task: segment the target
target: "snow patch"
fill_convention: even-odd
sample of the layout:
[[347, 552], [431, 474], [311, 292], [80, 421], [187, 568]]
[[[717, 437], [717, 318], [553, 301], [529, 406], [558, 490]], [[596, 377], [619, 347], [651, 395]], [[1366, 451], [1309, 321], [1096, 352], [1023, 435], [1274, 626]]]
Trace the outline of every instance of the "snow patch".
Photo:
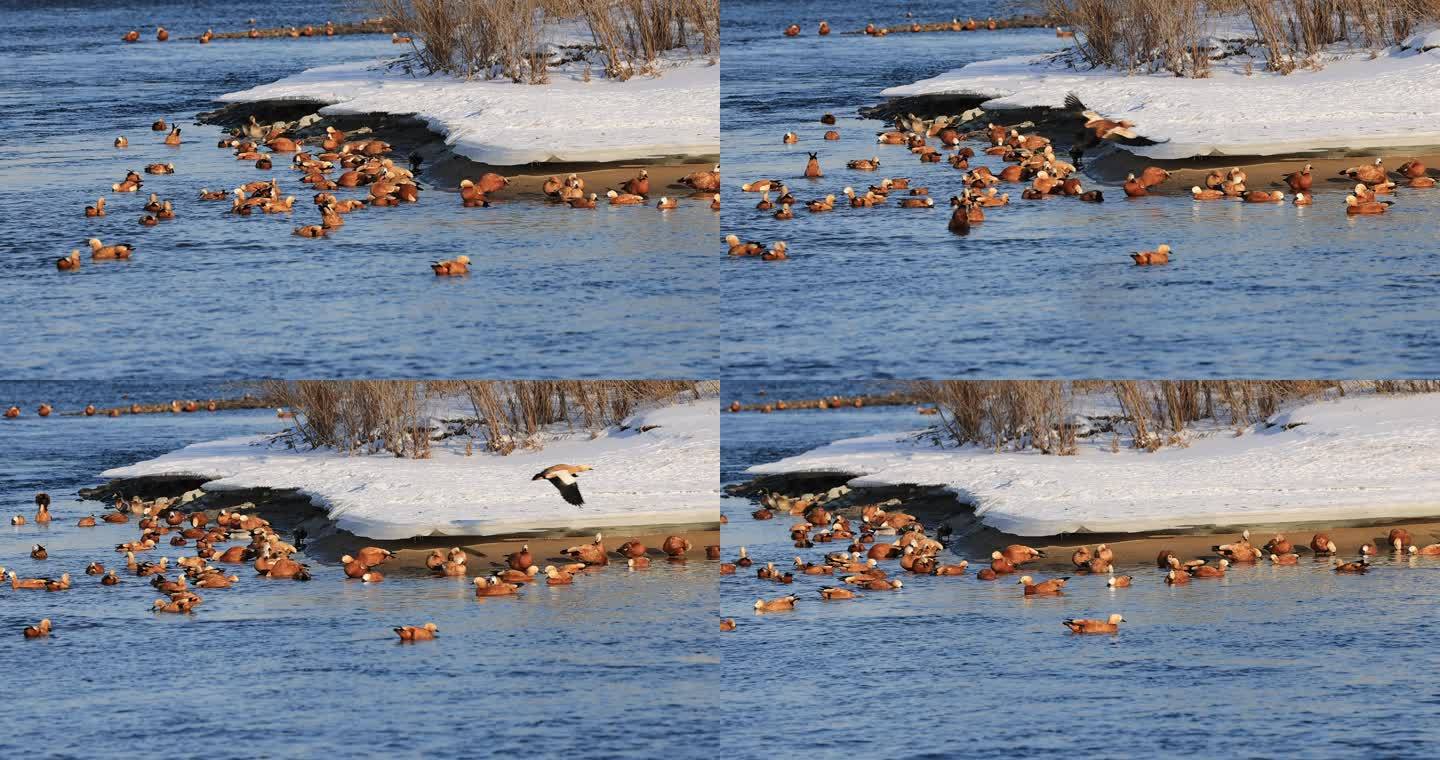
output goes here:
[[1411, 38], [1404, 46], [1382, 50], [1372, 59], [1364, 50], [1335, 55], [1319, 71], [1299, 70], [1285, 76], [1263, 70], [1263, 62], [1256, 62], [1248, 73], [1236, 58], [1215, 61], [1209, 79], [1178, 78], [1168, 73], [1126, 75], [1109, 69], [1070, 68], [1062, 55], [1018, 56], [974, 63], [916, 83], [884, 89], [881, 95], [894, 98], [944, 94], [985, 97], [984, 109], [1062, 108], [1066, 94], [1074, 92], [1087, 108], [1110, 118], [1133, 121], [1139, 134], [1159, 144], [1146, 146], [1125, 146], [1128, 151], [1160, 160], [1215, 155], [1270, 155], [1329, 150], [1440, 146], [1440, 48], [1421, 52], [1421, 48], [1440, 46], [1440, 30]]
[[444, 138], [455, 153], [482, 164], [507, 166], [538, 162], [607, 162], [680, 156], [709, 156], [719, 154], [719, 65], [691, 59], [668, 62], [660, 77], [635, 76], [625, 81], [607, 79], [598, 68], [587, 83], [577, 71], [554, 71], [545, 85], [516, 84], [507, 80], [466, 80], [448, 75], [412, 75], [401, 68], [367, 60], [313, 68], [272, 83], [220, 96], [219, 100], [230, 103], [276, 101], [325, 103], [321, 115], [361, 115], [378, 113], [416, 116]]
[[1076, 456], [1047, 456], [1036, 452], [998, 453], [981, 447], [941, 448], [916, 432], [881, 434], [839, 441], [803, 454], [748, 469], [755, 475], [818, 472], [853, 474], [850, 486], [941, 485], [975, 507], [977, 515], [989, 526], [1015, 535], [1044, 536], [1085, 531], [1127, 533], [1209, 526], [1237, 528], [1260, 524], [1440, 516], [1440, 394], [1385, 396], [1367, 394], [1311, 403], [1289, 409], [1235, 437], [1230, 430], [1214, 429], [1185, 448], [1165, 448], [1150, 454], [1126, 448], [1111, 453], [1108, 438], [1087, 441]]
[[[207, 478], [206, 492], [255, 488], [296, 489], [329, 514], [339, 528], [370, 538], [388, 540], [431, 535], [490, 535], [563, 529], [715, 522], [719, 520], [719, 401], [714, 398], [645, 410], [593, 439], [584, 433], [556, 433], [543, 450], [501, 456], [485, 453], [464, 456], [465, 437], [452, 437], [434, 445], [431, 459], [400, 459], [389, 455], [345, 456], [332, 451], [300, 451], [269, 443], [270, 437], [237, 437], [191, 445], [157, 458], [103, 472], [108, 479], [166, 475]], [[586, 504], [578, 508], [566, 503], [550, 482], [530, 480], [535, 473], [554, 463], [593, 465], [579, 480]]]

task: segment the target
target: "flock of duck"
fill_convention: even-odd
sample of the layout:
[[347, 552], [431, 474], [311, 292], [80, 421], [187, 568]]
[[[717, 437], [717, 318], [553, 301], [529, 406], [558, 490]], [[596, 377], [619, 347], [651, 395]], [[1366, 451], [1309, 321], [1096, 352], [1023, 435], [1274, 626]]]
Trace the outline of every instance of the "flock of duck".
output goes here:
[[[382, 140], [364, 137], [354, 138], [330, 125], [311, 147], [297, 132], [299, 125], [282, 122], [262, 124], [251, 114], [248, 123], [235, 128], [218, 142], [218, 148], [231, 151], [237, 161], [250, 162], [260, 171], [271, 171], [287, 154], [289, 167], [299, 175], [298, 182], [314, 191], [312, 199], [320, 218], [319, 223], [294, 227], [293, 235], [305, 238], [323, 238], [342, 228], [347, 214], [368, 208], [397, 206], [419, 201], [420, 189], [414, 174], [422, 162], [417, 154], [409, 157], [410, 169], [398, 165], [389, 155], [394, 147]], [[235, 216], [293, 213], [296, 197], [283, 193], [279, 180], [272, 178], [247, 182], [229, 190], [199, 189], [199, 202], [230, 202], [228, 213]], [[584, 194], [585, 180], [574, 172], [563, 179], [553, 175], [542, 186], [547, 197], [572, 208], [589, 209], [597, 208], [597, 193]], [[463, 207], [490, 207], [492, 198], [507, 188], [511, 180], [494, 172], [485, 172], [477, 179], [463, 179], [458, 188]], [[643, 169], [616, 189], [606, 191], [610, 206], [647, 205], [651, 194], [649, 173]], [[719, 210], [719, 165], [712, 170], [694, 172], [679, 179], [680, 184], [711, 200], [711, 209]], [[151, 228], [177, 218], [173, 200], [151, 191], [138, 224]], [[130, 260], [137, 246], [129, 242], [106, 245], [98, 238], [88, 239], [91, 260]], [[436, 276], [464, 275], [469, 273], [470, 257], [464, 255], [430, 264]], [[111, 184], [112, 193], [137, 194], [147, 182], [137, 171], [129, 170], [121, 181]], [[180, 126], [168, 126], [163, 119], [153, 122], [152, 131], [166, 132], [163, 144], [178, 148], [182, 143]], [[80, 248], [54, 262], [59, 271], [73, 271], [83, 266]], [[88, 219], [107, 217], [107, 197], [101, 196], [83, 212]], [[148, 164], [143, 171], [152, 176], [173, 175], [177, 172], [174, 162]], [[665, 195], [655, 205], [663, 212], [679, 207], [676, 199]], [[341, 199], [336, 192], [364, 188], [366, 197]], [[112, 143], [117, 150], [127, 149], [130, 142], [122, 135]]]
[[[214, 400], [209, 400], [202, 405], [199, 401], [191, 399], [183, 402], [179, 400], [172, 400], [169, 405], [169, 410], [173, 413], [191, 413], [200, 411], [202, 408], [210, 412], [218, 411], [218, 403]], [[23, 413], [19, 406], [11, 404], [3, 413], [3, 419], [15, 419], [21, 417]], [[36, 413], [40, 418], [48, 417], [54, 412], [54, 408], [51, 404], [42, 402], [36, 407]], [[87, 404], [80, 413], [86, 416], [94, 416], [102, 411], [97, 407], [93, 404]], [[121, 407], [113, 407], [103, 411], [109, 417], [120, 417], [123, 412]], [[128, 407], [130, 414], [140, 414], [144, 411], [142, 405], [133, 403]]]
[[[970, 561], [944, 562], [938, 555], [943, 549], [944, 528], [933, 538], [915, 516], [898, 510], [886, 511], [884, 503], [861, 506], [858, 525], [825, 507], [824, 495], [795, 497], [766, 493], [751, 518], [770, 521], [778, 514], [802, 518], [790, 527], [790, 537], [796, 549], [813, 549], [818, 544], [850, 541], [845, 550], [825, 553], [824, 562], [811, 562], [798, 555], [783, 569], [770, 560], [755, 569], [757, 580], [790, 586], [798, 575], [829, 581], [838, 576], [841, 585], [824, 584], [816, 590], [823, 601], [857, 599], [863, 591], [886, 592], [902, 590], [905, 582], [882, 567], [881, 562], [895, 561], [901, 573], [936, 576], [966, 576]], [[1234, 541], [1212, 547], [1217, 557], [1183, 560], [1173, 551], [1163, 548], [1155, 561], [1167, 585], [1183, 585], [1195, 580], [1223, 578], [1231, 565], [1267, 562], [1277, 565], [1297, 565], [1304, 550], [1279, 533], [1263, 545], [1253, 545], [1248, 529]], [[1042, 579], [1023, 573], [1023, 566], [1047, 558], [1045, 551], [1019, 544], [1011, 544], [992, 551], [988, 564], [974, 575], [980, 581], [994, 581], [1004, 576], [1015, 576], [1025, 596], [1061, 596], [1071, 575]], [[1108, 588], [1130, 588], [1135, 576], [1115, 574], [1113, 549], [1104, 544], [1078, 547], [1069, 559], [1077, 574], [1106, 576]], [[1327, 532], [1313, 535], [1307, 548], [1315, 558], [1328, 558], [1337, 574], [1365, 574], [1371, 567], [1369, 559], [1381, 550], [1371, 543], [1358, 547], [1358, 560], [1341, 561], [1339, 548]], [[1418, 547], [1406, 529], [1394, 528], [1387, 536], [1389, 547], [1398, 556], [1440, 557], [1440, 543]], [[1105, 619], [1065, 619], [1062, 624], [1074, 633], [1116, 633], [1124, 617], [1114, 613]], [[776, 598], [756, 600], [752, 608], [759, 614], [794, 610], [800, 597], [793, 593]], [[735, 561], [722, 563], [721, 574], [730, 575], [757, 565], [742, 545]], [[737, 625], [732, 617], [721, 620], [721, 631], [733, 631]]]
[[[892, 128], [876, 134], [879, 145], [905, 149], [922, 163], [945, 163], [960, 172], [960, 192], [950, 195], [949, 231], [964, 236], [996, 209], [1010, 205], [1011, 193], [1000, 193], [1001, 185], [1015, 186], [1024, 201], [1066, 196], [1084, 202], [1103, 203], [1103, 191], [1084, 188], [1076, 168], [1085, 147], [1077, 145], [1068, 152], [1074, 163], [1058, 158], [1050, 139], [1038, 134], [1021, 132], [1016, 126], [989, 124], [983, 129], [961, 130], [959, 120], [944, 116], [929, 120], [898, 115]], [[768, 178], [742, 183], [741, 191], [761, 194], [755, 208], [782, 221], [794, 219], [799, 206], [813, 216], [835, 211], [838, 205], [864, 210], [893, 204], [902, 209], [929, 209], [937, 206], [929, 187], [912, 184], [910, 177], [885, 177], [868, 185], [862, 193], [852, 186], [842, 188], [843, 201], [833, 193], [805, 200], [793, 194], [786, 179]], [[1394, 202], [1377, 197], [1392, 194], [1402, 180], [1408, 188], [1434, 188], [1437, 181], [1418, 158], [1407, 160], [1392, 176], [1379, 157], [1374, 162], [1351, 167], [1338, 174], [1357, 182], [1345, 201], [1347, 215], [1383, 215]], [[1238, 166], [1227, 171], [1213, 171], [1189, 192], [1196, 202], [1230, 199], [1248, 203], [1271, 204], [1285, 201], [1285, 192], [1247, 188], [1247, 174]], [[1080, 111], [1085, 120], [1086, 139], [1095, 144], [1101, 140], [1136, 136], [1131, 122], [1113, 120], [1091, 111]], [[768, 245], [731, 234], [725, 238], [731, 256], [756, 257], [769, 261], [788, 259], [788, 249], [783, 240]], [[1143, 198], [1171, 177], [1171, 172], [1153, 165], [1128, 175], [1122, 187], [1127, 198]], [[1301, 170], [1283, 176], [1296, 206], [1311, 206], [1312, 166], [1308, 164]], [[1130, 254], [1136, 265], [1169, 264], [1170, 246], [1162, 245], [1153, 250]], [[876, 155], [848, 160], [844, 168], [853, 172], [878, 172], [883, 161]], [[810, 152], [800, 178], [814, 182], [826, 176], [818, 152]], [[995, 157], [1006, 164], [997, 174], [988, 166], [971, 164], [980, 155]], [[781, 137], [782, 144], [799, 144], [801, 136], [792, 130]], [[822, 141], [835, 142], [842, 138], [833, 127], [822, 134]], [[831, 128], [837, 121], [832, 113], [821, 116], [820, 123]], [[986, 143], [980, 150], [962, 143], [969, 141]]]
[[[311, 23], [302, 27], [291, 25], [286, 31], [286, 36], [293, 38], [308, 37], [331, 37], [337, 35], [337, 28], [333, 21], [327, 21], [323, 26], [317, 27]], [[248, 20], [249, 28], [244, 37], [251, 39], [258, 39], [265, 36], [256, 26], [256, 19], [252, 18]], [[143, 37], [138, 29], [130, 29], [121, 38], [122, 43], [139, 43]], [[154, 40], [161, 43], [169, 41], [172, 34], [162, 25], [157, 25], [154, 35]], [[199, 44], [209, 44], [216, 36], [212, 29], [208, 27], [205, 32], [199, 35], [196, 39]], [[411, 43], [411, 37], [404, 37], [392, 32], [391, 41], [395, 44]]]
[[[189, 614], [205, 602], [200, 590], [229, 589], [242, 581], [235, 567], [249, 564], [260, 578], [309, 582], [313, 578], [310, 566], [293, 558], [301, 547], [285, 541], [267, 519], [253, 513], [220, 509], [214, 515], [202, 508], [188, 508], [195, 496], [193, 492], [178, 498], [117, 498], [109, 512], [80, 518], [75, 525], [80, 529], [137, 522], [139, 538], [115, 545], [115, 551], [124, 557], [123, 567], [92, 560], [83, 571], [107, 588], [126, 584], [125, 578], [142, 578], [163, 596], [149, 605], [154, 613]], [[571, 585], [577, 575], [595, 573], [611, 565], [611, 556], [600, 533], [592, 541], [567, 548], [563, 553], [565, 561], [540, 567], [528, 544], [504, 557], [504, 565], [473, 578], [476, 598], [514, 596], [543, 573], [546, 586]], [[369, 545], [341, 558], [344, 579], [370, 584], [385, 580], [380, 567], [398, 555], [386, 549]], [[432, 576], [439, 578], [471, 577], [467, 553], [459, 548], [431, 550], [424, 563]], [[74, 582], [70, 571], [54, 576], [20, 578], [15, 571], [0, 567], [0, 578], [8, 578], [10, 590], [68, 591]], [[632, 571], [650, 567], [652, 550], [633, 538], [612, 552]], [[672, 562], [684, 562], [692, 544], [682, 536], [668, 535], [657, 552]], [[393, 629], [402, 641], [433, 640], [438, 630], [432, 622], [419, 626], [400, 626]], [[50, 496], [38, 493], [32, 523], [48, 527], [52, 521]], [[194, 555], [145, 561], [139, 557], [159, 551], [162, 543], [178, 549], [194, 549]], [[25, 638], [43, 638], [51, 635], [55, 625], [48, 618], [23, 630]], [[46, 562], [51, 560], [45, 546], [34, 544], [29, 555], [32, 560]], [[535, 477], [551, 479], [564, 494], [566, 487], [552, 479], [560, 470], [552, 468]], [[707, 558], [719, 559], [720, 546], [707, 546]], [[16, 527], [28, 524], [24, 515], [14, 515], [10, 523]], [[297, 530], [297, 544], [305, 536]]]

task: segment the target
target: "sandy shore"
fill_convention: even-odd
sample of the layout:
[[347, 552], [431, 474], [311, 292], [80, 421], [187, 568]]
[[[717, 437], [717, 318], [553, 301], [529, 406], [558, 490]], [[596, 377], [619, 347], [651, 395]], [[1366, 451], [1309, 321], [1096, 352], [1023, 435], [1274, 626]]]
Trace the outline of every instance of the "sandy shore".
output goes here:
[[677, 181], [690, 173], [713, 170], [720, 157], [716, 156], [596, 163], [550, 162], [508, 166], [496, 166], [477, 163], [454, 153], [443, 139], [418, 119], [385, 115], [321, 117], [316, 113], [321, 104], [288, 102], [235, 103], [197, 116], [197, 122], [229, 128], [245, 123], [252, 114], [264, 124], [279, 120], [295, 122], [303, 118], [314, 120], [294, 132], [302, 138], [318, 139], [330, 125], [354, 138], [362, 136], [381, 139], [393, 146], [390, 156], [398, 165], [409, 168], [412, 154], [422, 161], [417, 177], [422, 187], [458, 194], [462, 179], [475, 179], [487, 172], [495, 172], [511, 180], [509, 186], [491, 197], [502, 202], [508, 199], [547, 200], [541, 186], [550, 177], [577, 173], [585, 182], [585, 191], [604, 196], [606, 189], [616, 189], [643, 169], [650, 173], [652, 200], [665, 195], [710, 200], [712, 193], [697, 193]]
[[[903, 511], [915, 516], [932, 535], [949, 533], [946, 542], [953, 552], [977, 565], [983, 563], [992, 551], [1010, 544], [1022, 544], [1044, 551], [1049, 557], [1028, 567], [1058, 571], [1074, 569], [1069, 559], [1077, 547], [1107, 544], [1115, 553], [1118, 564], [1153, 564], [1159, 552], [1167, 549], [1184, 558], [1217, 558], [1214, 546], [1238, 539], [1240, 530], [1219, 531], [1203, 527], [1185, 531], [1117, 534], [1092, 533], [1042, 537], [1010, 535], [984, 525], [967, 505], [961, 504], [940, 487], [908, 487], [856, 489], [826, 506], [852, 519], [858, 519], [861, 506], [896, 499], [900, 504], [886, 509]], [[1315, 533], [1323, 532], [1332, 537], [1342, 557], [1357, 557], [1360, 545], [1369, 544], [1385, 548], [1389, 531], [1398, 526], [1409, 531], [1415, 544], [1440, 543], [1440, 519], [1386, 519], [1382, 518], [1336, 523], [1301, 521], [1284, 524], [1250, 524], [1251, 542], [1261, 546], [1277, 533], [1284, 533], [1304, 558], [1312, 554], [1307, 546]], [[757, 496], [763, 490], [774, 490], [794, 496], [819, 492], [843, 483], [849, 477], [831, 474], [796, 477], [766, 477], [727, 489], [732, 495]], [[776, 515], [776, 521], [799, 519]]]
[[1341, 171], [1358, 165], [1371, 163], [1377, 157], [1383, 157], [1385, 166], [1393, 172], [1391, 178], [1404, 186], [1404, 180], [1397, 179], [1393, 171], [1407, 161], [1418, 159], [1428, 167], [1429, 176], [1440, 178], [1440, 153], [1357, 153], [1353, 155], [1314, 157], [1210, 157], [1168, 161], [1155, 161], [1123, 151], [1116, 151], [1085, 165], [1084, 173], [1106, 182], [1122, 183], [1129, 172], [1137, 173], [1147, 166], [1157, 166], [1173, 173], [1170, 180], [1151, 190], [1153, 194], [1188, 195], [1193, 186], [1203, 186], [1207, 174], [1214, 169], [1242, 168], [1248, 176], [1247, 187], [1254, 189], [1280, 189], [1291, 195], [1282, 178], [1286, 174], [1302, 170], [1307, 163], [1312, 165], [1312, 192], [1342, 192], [1354, 187], [1355, 181], [1339, 175]]
[[[341, 557], [365, 546], [379, 546], [400, 555], [386, 564], [386, 569], [422, 569], [431, 549], [460, 547], [470, 555], [474, 574], [504, 565], [504, 556], [528, 544], [538, 563], [571, 562], [562, 552], [567, 548], [592, 541], [595, 531], [553, 531], [521, 536], [435, 536], [383, 542], [337, 530], [328, 516], [305, 497], [288, 490], [251, 489], [211, 492], [183, 507], [187, 510], [203, 509], [213, 516], [222, 509], [259, 513], [280, 531], [303, 531], [306, 555], [319, 561], [338, 563]], [[614, 560], [620, 557], [613, 551], [630, 539], [643, 542], [652, 561], [667, 561], [661, 546], [668, 536], [680, 536], [692, 544], [686, 560], [704, 560], [707, 546], [720, 544], [719, 522], [715, 523], [610, 527], [602, 529], [605, 544]], [[178, 499], [186, 491], [200, 487], [204, 480], [189, 478], [150, 477], [113, 481], [95, 489], [83, 489], [81, 497], [107, 503], [119, 496], [139, 495], [148, 500], [160, 496]]]
[[[467, 562], [474, 576], [505, 565], [505, 556], [528, 545], [537, 564], [554, 564], [573, 561], [562, 553], [566, 548], [591, 542], [594, 534], [511, 537], [433, 537], [394, 542], [378, 542], [347, 534], [336, 534], [310, 543], [305, 549], [309, 556], [329, 562], [338, 562], [340, 557], [363, 546], [378, 546], [397, 553], [398, 557], [387, 562], [384, 567], [387, 572], [399, 569], [424, 569], [426, 557], [433, 548], [461, 547], [470, 558]], [[627, 541], [638, 540], [647, 547], [647, 554], [653, 562], [666, 561], [666, 555], [659, 548], [669, 535], [679, 536], [691, 542], [693, 548], [684, 556], [688, 560], [705, 560], [705, 546], [720, 544], [720, 534], [717, 528], [700, 526], [677, 526], [671, 531], [648, 526], [631, 529], [606, 529], [603, 535], [612, 563], [623, 565], [625, 561], [614, 551]]]

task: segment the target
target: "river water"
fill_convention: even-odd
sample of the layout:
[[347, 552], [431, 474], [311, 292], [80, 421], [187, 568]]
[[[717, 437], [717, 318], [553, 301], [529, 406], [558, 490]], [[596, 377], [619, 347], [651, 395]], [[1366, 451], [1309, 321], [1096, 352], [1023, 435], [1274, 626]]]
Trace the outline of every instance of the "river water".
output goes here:
[[[1053, 50], [1068, 44], [1046, 28], [967, 33], [897, 33], [881, 39], [839, 32], [904, 22], [907, 11], [923, 22], [1014, 13], [1016, 5], [992, 2], [841, 4], [802, 0], [778, 6], [756, 0], [725, 0], [722, 29], [725, 58], [733, 63], [722, 72], [722, 123], [727, 199], [721, 220], [725, 231], [749, 240], [788, 242], [789, 262], [725, 259], [725, 350], [734, 376], [806, 378], [814, 371], [833, 378], [977, 376], [1184, 377], [1411, 376], [1433, 370], [1440, 345], [1440, 265], [1434, 245], [1440, 190], [1401, 191], [1390, 214], [1372, 219], [1345, 216], [1343, 183], [1318, 189], [1313, 207], [1196, 202], [1173, 194], [1128, 201], [1119, 186], [1085, 180], [1106, 195], [1102, 205], [1065, 198], [1023, 202], [1019, 185], [1007, 185], [1012, 205], [992, 210], [967, 238], [948, 232], [949, 198], [960, 190], [959, 173], [947, 164], [922, 164], [901, 146], [875, 145], [883, 121], [858, 119], [857, 109], [881, 103], [880, 90], [925, 79], [974, 61]], [[834, 212], [814, 215], [797, 206], [793, 220], [779, 221], [753, 207], [760, 196], [739, 192], [739, 184], [763, 178], [783, 179], [802, 202], [834, 193], [841, 199]], [[910, 178], [937, 200], [934, 209], [849, 208], [840, 190], [850, 184], [860, 193], [886, 176]], [[1127, 254], [1169, 243], [1176, 254], [1168, 267], [1135, 268]], [[802, 177], [808, 152], [818, 152], [825, 177], [811, 181]], [[840, 142], [823, 141], [819, 117], [837, 115]], [[882, 161], [879, 172], [847, 170], [846, 161], [876, 156]], [[781, 36], [791, 22], [803, 26], [800, 38]], [[814, 32], [821, 18], [834, 30], [824, 38]], [[982, 156], [971, 165], [1002, 166], [998, 159]], [[760, 327], [748, 319], [761, 313], [775, 315]], [[799, 133], [798, 144], [781, 144], [787, 130]]]
[[[230, 589], [205, 591], [205, 602], [190, 616], [148, 612], [158, 593], [144, 580], [126, 574], [115, 544], [136, 539], [135, 523], [74, 528], [77, 518], [102, 511], [104, 505], [76, 498], [78, 488], [99, 484], [98, 472], [204, 440], [277, 431], [284, 425], [269, 410], [121, 417], [36, 416], [32, 407], [44, 400], [65, 411], [96, 405], [231, 396], [235, 390], [200, 385], [3, 382], [0, 397], [27, 410], [25, 417], [0, 423], [1, 564], [25, 578], [73, 574], [73, 589], [56, 593], [0, 587], [0, 649], [10, 716], [0, 738], [0, 755], [86, 756], [154, 753], [157, 740], [175, 743], [171, 752], [219, 757], [410, 756], [419, 753], [609, 757], [714, 755], [720, 741], [710, 714], [720, 671], [712, 646], [716, 605], [715, 562], [657, 563], [645, 573], [613, 568], [577, 580], [574, 586], [528, 588], [518, 597], [478, 601], [464, 579], [438, 579], [397, 570], [376, 586], [345, 580], [340, 567], [306, 555], [315, 577], [310, 583], [261, 580], [248, 567], [235, 566], [242, 580]], [[34, 513], [33, 495], [43, 489], [53, 497], [51, 526], [9, 526], [10, 515]], [[391, 627], [434, 621], [441, 631], [437, 641], [401, 646]], [[122, 584], [108, 589], [82, 571], [94, 560], [120, 569]], [[20, 630], [48, 616], [56, 631], [46, 640], [25, 640]], [[48, 548], [48, 560], [31, 560], [28, 551], [37, 542]], [[167, 544], [156, 556], [181, 556]]]
[[[195, 3], [133, 2], [120, 6], [88, 0], [7, 3], [0, 59], [0, 184], [0, 297], [10, 321], [0, 377], [144, 376], [139, 352], [152, 352], [184, 377], [224, 378], [236, 368], [264, 376], [710, 376], [717, 366], [712, 244], [720, 227], [708, 204], [690, 200], [665, 215], [650, 207], [601, 208], [586, 214], [531, 201], [507, 202], [488, 209], [463, 209], [457, 193], [432, 187], [422, 171], [420, 203], [350, 214], [344, 229], [322, 241], [292, 237], [292, 228], [318, 221], [307, 189], [283, 163], [264, 173], [216, 148], [219, 128], [193, 124], [195, 113], [216, 107], [212, 99], [320, 65], [393, 56], [405, 49], [381, 35], [215, 41], [201, 46], [193, 37], [206, 29], [241, 31], [252, 16], [262, 27], [355, 20], [354, 4], [328, 0], [298, 6], [267, 0], [239, 5], [210, 0]], [[196, 201], [200, 188], [226, 189], [273, 176], [298, 199], [293, 214], [230, 217], [227, 204]], [[175, 175], [147, 176], [140, 194], [108, 192], [126, 173], [156, 162], [175, 163]], [[149, 190], [174, 201], [177, 219], [148, 229], [137, 222]], [[85, 240], [94, 237], [137, 247], [130, 262], [90, 262]], [[468, 278], [436, 278], [427, 265], [464, 253], [473, 260]], [[167, 148], [149, 126], [157, 117], [182, 127], [184, 144]], [[57, 272], [53, 261], [78, 246], [87, 254], [79, 272]], [[81, 211], [103, 193], [108, 199], [108, 216], [89, 220]], [[142, 43], [122, 44], [119, 37], [131, 28], [142, 31]], [[157, 22], [172, 31], [169, 43], [153, 42]], [[121, 133], [131, 141], [126, 151], [111, 147]]]

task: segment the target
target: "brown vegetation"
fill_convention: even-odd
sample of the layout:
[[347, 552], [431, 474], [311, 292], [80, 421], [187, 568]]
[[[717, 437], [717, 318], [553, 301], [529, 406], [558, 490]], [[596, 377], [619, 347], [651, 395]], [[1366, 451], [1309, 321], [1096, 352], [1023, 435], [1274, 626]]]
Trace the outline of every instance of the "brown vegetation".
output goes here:
[[502, 454], [543, 447], [542, 428], [559, 423], [594, 433], [621, 422], [644, 403], [667, 401], [686, 391], [707, 398], [718, 395], [718, 383], [711, 381], [669, 380], [545, 380], [523, 381], [457, 380], [439, 381], [389, 380], [276, 380], [259, 383], [268, 403], [294, 412], [294, 433], [309, 449], [328, 448], [354, 454], [388, 452], [398, 457], [428, 458], [432, 437], [426, 423], [437, 403], [449, 399], [468, 402], [475, 412], [475, 420], [462, 420], [464, 435], [477, 430], [484, 450]]
[[719, 53], [719, 0], [369, 0], [375, 11], [384, 15], [389, 24], [415, 37], [417, 54], [428, 69], [467, 77], [508, 78], [517, 83], [546, 83], [551, 62], [543, 46], [545, 24], [561, 20], [579, 20], [589, 28], [595, 49], [604, 53], [604, 68], [609, 76], [624, 79], [640, 72], [652, 73], [651, 63], [665, 51], [686, 46], [713, 57]]
[[975, 444], [1000, 449], [1035, 449], [1045, 454], [1075, 454], [1077, 434], [1073, 400], [1077, 394], [1113, 392], [1122, 413], [1110, 426], [1114, 447], [1119, 448], [1119, 429], [1129, 429], [1129, 446], [1154, 451], [1166, 445], [1185, 445], [1184, 431], [1205, 420], [1234, 427], [1237, 431], [1271, 417], [1284, 403], [1360, 391], [1390, 394], [1399, 393], [1440, 392], [1440, 380], [1348, 381], [1301, 380], [1022, 381], [919, 381], [916, 390], [938, 405], [943, 436], [955, 445]]
[[1332, 44], [1345, 42], [1373, 50], [1400, 42], [1421, 24], [1440, 20], [1440, 0], [1039, 0], [1045, 11], [1076, 31], [1076, 47], [1089, 64], [1128, 71], [1169, 71], [1178, 76], [1208, 77], [1211, 56], [1218, 52], [1205, 47], [1208, 21], [1225, 15], [1249, 18], [1266, 50], [1266, 68], [1284, 74], [1304, 65], [1318, 66], [1314, 56]]

